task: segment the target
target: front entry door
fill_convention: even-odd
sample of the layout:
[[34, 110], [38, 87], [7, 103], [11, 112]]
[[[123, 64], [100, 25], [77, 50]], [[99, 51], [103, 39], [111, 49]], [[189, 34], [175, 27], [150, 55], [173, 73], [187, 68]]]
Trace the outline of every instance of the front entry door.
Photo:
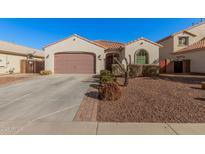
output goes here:
[[174, 64], [174, 73], [182, 73], [183, 71], [183, 62], [181, 61], [175, 61]]
[[106, 57], [106, 69], [112, 71], [112, 64], [114, 64], [115, 63], [114, 58], [120, 59], [119, 58], [119, 54], [113, 53], [109, 53], [111, 54], [107, 54]]

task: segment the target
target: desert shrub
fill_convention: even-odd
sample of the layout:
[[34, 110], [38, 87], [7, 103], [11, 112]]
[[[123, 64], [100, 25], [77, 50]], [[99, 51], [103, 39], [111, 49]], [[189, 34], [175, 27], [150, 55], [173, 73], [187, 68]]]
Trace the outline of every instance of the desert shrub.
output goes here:
[[143, 76], [143, 72], [142, 74], [143, 70], [143, 65], [130, 65], [130, 72], [129, 73], [130, 77], [136, 77]]
[[157, 65], [151, 65], [149, 64], [143, 65], [134, 64], [130, 66], [130, 73], [129, 73], [131, 77], [137, 77], [142, 76], [146, 77], [157, 76], [159, 75], [159, 66]]
[[142, 72], [143, 76], [153, 77], [151, 76], [158, 76], [159, 74], [159, 66], [157, 65], [144, 65], [143, 68], [143, 74]]
[[113, 83], [100, 84], [98, 87], [99, 97], [102, 100], [113, 101], [118, 100], [121, 96], [121, 91], [117, 84], [113, 82]]
[[115, 77], [110, 71], [106, 70], [101, 70], [100, 75], [100, 82], [101, 84], [106, 83], [110, 83], [116, 80]]
[[40, 73], [40, 75], [48, 75], [52, 74], [52, 72], [48, 70], [41, 70]]

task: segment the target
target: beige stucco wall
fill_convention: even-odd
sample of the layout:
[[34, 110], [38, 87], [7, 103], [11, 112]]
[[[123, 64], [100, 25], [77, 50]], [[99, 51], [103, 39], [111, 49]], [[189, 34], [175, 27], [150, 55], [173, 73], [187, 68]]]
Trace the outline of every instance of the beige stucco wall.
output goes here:
[[55, 53], [64, 52], [87, 52], [94, 53], [96, 56], [96, 73], [99, 74], [101, 69], [102, 71], [104, 68], [104, 61], [105, 57], [104, 48], [97, 46], [91, 43], [79, 38], [75, 36], [73, 36], [69, 38], [57, 43], [52, 45], [45, 48], [44, 47], [45, 55], [45, 69], [48, 70], [52, 70], [50, 71], [54, 72], [54, 55]]
[[174, 48], [173, 43], [173, 37], [171, 37], [159, 43], [163, 46], [163, 48], [162, 46], [159, 50], [159, 58], [160, 60], [167, 59], [171, 58], [172, 57], [170, 53], [173, 52]]
[[20, 62], [22, 59], [26, 59], [26, 57], [22, 56], [11, 55], [5, 54], [0, 54], [0, 74], [6, 74], [10, 72], [8, 71], [12, 69], [13, 71], [14, 69], [14, 73], [20, 73]]
[[200, 50], [202, 51], [191, 52], [184, 54], [176, 55], [179, 57], [183, 57], [183, 59], [190, 59], [191, 61], [191, 72], [198, 73], [205, 73], [205, 50]]
[[125, 55], [128, 60], [129, 60], [129, 55], [131, 55], [131, 63], [134, 64], [134, 59], [136, 51], [137, 53], [140, 49], [144, 49], [148, 52], [149, 56], [149, 64], [159, 64], [159, 46], [153, 44], [143, 40], [141, 40], [130, 44], [125, 47]]
[[189, 37], [189, 45], [194, 43], [196, 42], [195, 39], [196, 37], [190, 35], [186, 33], [181, 33], [179, 34], [178, 34], [173, 37], [173, 41], [174, 45], [173, 46], [173, 50], [174, 52], [179, 50], [188, 46], [188, 45], [179, 45], [179, 37]]
[[205, 23], [201, 25], [191, 29], [188, 31], [190, 32], [196, 35], [197, 35], [194, 40], [196, 42], [200, 40], [205, 37]]

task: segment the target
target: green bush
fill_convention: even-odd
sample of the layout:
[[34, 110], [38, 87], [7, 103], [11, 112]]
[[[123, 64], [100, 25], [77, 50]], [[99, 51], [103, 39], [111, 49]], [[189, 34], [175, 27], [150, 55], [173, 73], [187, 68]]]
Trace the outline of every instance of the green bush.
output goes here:
[[145, 65], [143, 68], [143, 74], [142, 72], [143, 76], [153, 77], [154, 76], [158, 76], [159, 74], [159, 66], [155, 65]]
[[111, 71], [107, 70], [101, 70], [100, 72], [100, 76], [112, 76], [112, 75]]
[[48, 75], [52, 74], [52, 72], [48, 70], [41, 70], [40, 73], [40, 75]]
[[130, 77], [138, 77], [143, 76], [142, 71], [143, 73], [143, 65], [130, 65], [130, 72], [129, 73]]
[[101, 76], [100, 79], [100, 83], [103, 83], [101, 84], [106, 83], [110, 83], [114, 81], [114, 78], [111, 76]]
[[110, 71], [106, 70], [101, 70], [100, 75], [100, 83], [102, 84], [106, 83], [110, 83], [116, 81], [116, 78], [115, 77]]

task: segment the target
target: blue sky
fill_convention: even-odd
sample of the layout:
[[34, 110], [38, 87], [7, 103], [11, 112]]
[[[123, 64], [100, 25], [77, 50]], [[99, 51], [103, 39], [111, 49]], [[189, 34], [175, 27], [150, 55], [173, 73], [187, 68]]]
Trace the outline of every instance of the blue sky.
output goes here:
[[158, 40], [169, 35], [170, 34], [191, 26], [193, 22], [199, 22], [201, 19], [185, 18], [135, 18], [129, 18], [125, 19], [119, 18], [115, 19], [111, 18], [104, 18], [98, 19], [90, 18], [86, 19], [86, 18], [81, 19], [79, 18], [75, 19], [69, 18], [68, 19], [64, 18], [63, 19], [53, 18], [46, 19], [42, 18], [38, 19], [34, 18], [12, 19], [13, 18], [8, 19], [2, 18], [4, 19], [0, 19], [0, 40], [7, 41], [31, 47], [40, 49], [44, 46], [64, 38], [68, 36], [73, 34], [77, 34], [88, 39], [93, 40], [105, 40], [118, 41], [124, 43], [131, 41], [140, 37], [144, 37], [154, 41]]

